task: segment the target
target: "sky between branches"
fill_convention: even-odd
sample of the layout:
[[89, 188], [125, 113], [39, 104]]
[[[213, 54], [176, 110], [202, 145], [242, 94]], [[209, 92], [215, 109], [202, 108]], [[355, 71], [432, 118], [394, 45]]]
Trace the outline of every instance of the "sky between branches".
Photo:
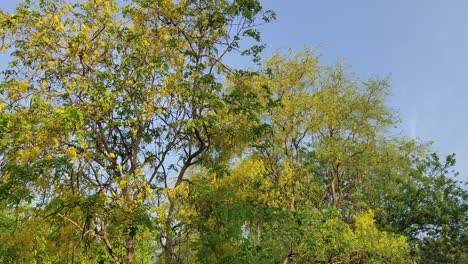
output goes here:
[[[262, 0], [265, 9], [273, 9], [278, 15], [277, 21], [262, 27], [263, 41], [268, 45], [265, 54], [265, 58], [279, 51], [287, 51], [288, 47], [298, 50], [306, 46], [316, 48], [323, 64], [334, 63], [338, 60], [343, 60], [352, 66], [352, 71], [364, 78], [390, 76], [392, 93], [389, 102], [392, 108], [400, 114], [403, 123], [394, 133], [404, 136], [416, 137], [424, 141], [434, 141], [434, 149], [444, 156], [453, 152], [457, 154], [457, 169], [460, 173], [460, 180], [468, 181], [468, 15], [468, 1], [464, 0], [441, 1], [437, 0], [400, 0], [386, 1], [356, 0], [352, 1], [338, 0], [319, 1], [315, 0]], [[0, 9], [11, 12], [19, 0], [0, 1]], [[229, 58], [234, 64], [247, 65], [245, 60]], [[5, 56], [0, 56], [1, 69], [5, 67], [6, 60]]]

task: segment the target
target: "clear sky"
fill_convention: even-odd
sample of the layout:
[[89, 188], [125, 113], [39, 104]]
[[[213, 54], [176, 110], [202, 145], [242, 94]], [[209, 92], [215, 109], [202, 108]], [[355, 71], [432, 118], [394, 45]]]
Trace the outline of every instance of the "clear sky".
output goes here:
[[[457, 169], [461, 174], [460, 179], [468, 180], [468, 17], [468, 0], [393, 0], [389, 1], [377, 0], [262, 0], [264, 7], [275, 11], [278, 17], [276, 21], [262, 28], [264, 40], [268, 45], [265, 56], [290, 48], [317, 47], [324, 64], [334, 63], [339, 59], [350, 63], [353, 71], [364, 78], [391, 76], [392, 95], [389, 101], [391, 107], [399, 113], [402, 121], [399, 131], [404, 136], [416, 137], [424, 141], [435, 141], [433, 146], [442, 156], [453, 152], [457, 154]], [[10, 11], [19, 0], [2, 0], [0, 4], [1, 9]], [[0, 57], [0, 64], [5, 62]]]
[[353, 71], [362, 77], [390, 77], [392, 95], [389, 100], [392, 108], [399, 112], [402, 122], [399, 130], [402, 135], [434, 142], [433, 148], [443, 155], [457, 153], [457, 169], [460, 173], [460, 179], [468, 181], [468, 1], [464, 0], [393, 0], [389, 1], [377, 0], [288, 0], [262, 0], [264, 8], [275, 10], [278, 20], [262, 28], [264, 40], [268, 45], [267, 53], [272, 54], [280, 49], [285, 50], [289, 48], [300, 49], [305, 46], [318, 47], [323, 63], [327, 64], [342, 60], [350, 64]]

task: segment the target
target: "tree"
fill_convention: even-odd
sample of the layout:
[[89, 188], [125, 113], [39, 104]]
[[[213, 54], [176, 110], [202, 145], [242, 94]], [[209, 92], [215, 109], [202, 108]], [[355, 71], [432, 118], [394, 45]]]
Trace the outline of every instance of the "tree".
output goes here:
[[339, 64], [334, 67], [319, 67], [317, 58], [310, 49], [303, 52], [293, 53], [285, 56], [275, 55], [265, 63], [266, 74], [253, 81], [256, 87], [268, 87], [268, 92], [274, 100], [274, 105], [265, 112], [263, 117], [271, 129], [264, 144], [257, 148], [257, 154], [265, 163], [272, 179], [283, 197], [295, 199], [288, 202], [290, 208], [312, 206], [320, 208], [329, 206], [350, 209], [364, 201], [358, 197], [373, 194], [373, 185], [380, 176], [380, 167], [391, 164], [386, 150], [397, 144], [396, 139], [387, 135], [385, 131], [395, 123], [395, 117], [385, 104], [388, 86], [386, 80], [375, 80], [361, 81], [345, 70], [344, 65]]
[[[46, 0], [35, 3], [29, 0], [20, 4], [14, 14], [1, 14], [2, 49], [10, 53], [12, 59], [7, 70], [3, 72], [1, 111], [2, 188], [18, 194], [18, 199], [12, 203], [7, 200], [7, 206], [24, 206], [31, 201], [39, 211], [35, 217], [45, 214], [49, 224], [66, 225], [74, 230], [69, 241], [87, 241], [80, 248], [85, 251], [90, 242], [104, 249], [115, 263], [135, 263], [135, 244], [148, 230], [156, 235], [154, 241], [160, 244], [166, 263], [174, 262], [180, 223], [173, 218], [178, 209], [178, 198], [173, 195], [184, 183], [188, 169], [208, 158], [221, 142], [218, 137], [240, 130], [234, 125], [243, 124], [253, 128], [255, 124], [249, 121], [249, 115], [232, 110], [242, 103], [242, 92], [237, 97], [226, 94], [220, 81], [223, 76], [240, 74], [223, 62], [223, 56], [238, 49], [244, 54], [256, 56], [263, 46], [257, 44], [242, 52], [239, 41], [245, 36], [259, 42], [260, 36], [255, 27], [257, 23], [264, 23], [274, 18], [274, 13], [263, 11], [258, 1], [201, 0], [197, 1], [135, 0], [119, 6], [116, 1], [87, 1], [73, 3], [57, 0]], [[234, 124], [226, 124], [223, 120], [232, 120]]]
[[441, 160], [437, 154], [433, 153], [422, 158], [415, 156], [412, 165], [405, 177], [393, 178], [394, 183], [385, 183], [392, 188], [381, 188], [383, 197], [379, 198], [379, 210], [378, 223], [384, 228], [407, 236], [415, 245], [419, 246], [422, 263], [462, 263], [467, 261], [467, 246], [468, 192], [454, 178], [452, 167], [455, 163], [455, 154], [447, 156], [445, 160]]
[[[13, 14], [0, 13], [1, 50], [11, 55], [0, 84], [0, 261], [8, 263], [136, 263], [376, 263], [461, 262], [466, 260], [466, 240], [467, 192], [449, 173], [456, 160], [451, 155], [443, 163], [427, 146], [415, 140], [392, 136], [388, 129], [398, 125], [396, 115], [386, 104], [389, 87], [386, 79], [361, 80], [342, 63], [323, 67], [311, 49], [273, 57], [261, 63], [259, 55], [263, 47], [256, 26], [274, 19], [274, 13], [263, 10], [258, 0], [132, 0], [122, 2], [103, 0], [81, 1], [42, 0], [22, 2]], [[238, 70], [224, 63], [224, 57], [235, 52], [250, 56], [259, 67], [252, 70]], [[244, 50], [241, 43], [253, 45]]]
[[[452, 248], [442, 251], [440, 255], [454, 255], [448, 261], [459, 261], [463, 258], [466, 223], [466, 191], [455, 181], [445, 176], [456, 161], [450, 155], [444, 165], [436, 155], [428, 155], [429, 147], [412, 140], [390, 136], [386, 129], [396, 125], [396, 118], [386, 105], [387, 84], [385, 80], [359, 81], [341, 65], [334, 67], [320, 67], [316, 58], [309, 49], [301, 53], [292, 53], [286, 56], [276, 55], [266, 62], [264, 73], [247, 80], [261, 97], [265, 110], [261, 119], [269, 126], [263, 142], [255, 144], [251, 157], [262, 161], [265, 177], [274, 191], [269, 197], [270, 206], [289, 211], [305, 222], [311, 208], [322, 209], [337, 208], [343, 218], [343, 224], [353, 224], [355, 218], [370, 209], [375, 209], [378, 228], [407, 236], [414, 249], [412, 254], [419, 255], [426, 261], [434, 251], [427, 245], [437, 245], [449, 240]], [[298, 234], [303, 234], [296, 222], [292, 221], [292, 234], [291, 251], [301, 247], [303, 240], [297, 238]], [[287, 228], [288, 218], [281, 218], [282, 228]], [[421, 240], [421, 232], [433, 230]], [[284, 232], [269, 237], [288, 237]], [[416, 252], [417, 244], [422, 244], [420, 253]], [[260, 222], [267, 223], [263, 218]]]
[[395, 164], [385, 151], [389, 147], [398, 146], [399, 142], [385, 134], [385, 128], [393, 124], [394, 119], [385, 105], [386, 83], [382, 81], [369, 81], [362, 85], [340, 65], [336, 67], [321, 67], [311, 50], [285, 55], [276, 55], [266, 62], [264, 70], [260, 74], [242, 78], [243, 85], [255, 90], [263, 110], [261, 117], [266, 126], [261, 138], [252, 143], [251, 151], [243, 155], [243, 162], [235, 161], [228, 166], [228, 172], [220, 175], [211, 171], [200, 171], [190, 178], [193, 185], [191, 189], [196, 197], [192, 202], [195, 218], [192, 222], [192, 232], [201, 236], [196, 241], [199, 259], [235, 263], [253, 262], [258, 263], [372, 262], [379, 261], [399, 263], [412, 261], [409, 245], [404, 237], [379, 231], [374, 223], [371, 202], [376, 195], [376, 185], [384, 175], [381, 168]]

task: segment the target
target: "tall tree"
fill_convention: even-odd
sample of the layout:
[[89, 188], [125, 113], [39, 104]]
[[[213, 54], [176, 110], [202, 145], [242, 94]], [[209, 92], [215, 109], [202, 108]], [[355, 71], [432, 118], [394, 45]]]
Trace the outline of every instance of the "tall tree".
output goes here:
[[387, 181], [385, 186], [380, 187], [381, 196], [376, 207], [379, 211], [377, 219], [381, 227], [407, 236], [415, 246], [419, 246], [422, 263], [464, 263], [468, 260], [467, 250], [468, 192], [461, 183], [455, 180], [456, 174], [453, 169], [455, 162], [455, 155], [448, 155], [445, 160], [441, 160], [437, 154], [433, 153], [428, 155], [412, 157], [411, 167], [407, 171], [406, 177], [394, 177], [392, 182]]
[[[259, 42], [260, 36], [254, 26], [270, 21], [275, 15], [264, 11], [258, 1], [199, 0], [187, 1], [155, 0], [135, 0], [119, 6], [116, 1], [98, 0], [69, 3], [59, 0], [48, 0], [33, 2], [28, 0], [19, 5], [14, 14], [1, 14], [2, 49], [10, 53], [12, 60], [4, 72], [1, 87], [2, 185], [10, 191], [24, 188], [13, 183], [24, 183], [31, 202], [52, 218], [75, 229], [75, 235], [87, 240], [91, 238], [106, 250], [111, 259], [117, 263], [135, 263], [135, 244], [146, 229], [153, 230], [167, 263], [174, 262], [180, 223], [173, 218], [178, 208], [178, 198], [173, 193], [182, 188], [189, 168], [202, 162], [220, 141], [215, 138], [237, 129], [221, 121], [230, 119], [246, 123], [247, 115], [229, 109], [240, 104], [237, 97], [226, 95], [220, 82], [226, 74], [237, 75], [236, 71], [223, 63], [223, 56], [235, 50], [255, 57], [263, 46], [257, 45], [242, 51], [239, 43], [244, 36]], [[37, 167], [35, 173], [21, 173], [20, 170], [32, 170]]]
[[[274, 13], [263, 10], [258, 0], [101, 0], [76, 1], [48, 0], [32, 1], [26, 0], [11, 14], [0, 12], [0, 49], [11, 56], [0, 83], [0, 262], [13, 263], [195, 263], [374, 263], [461, 262], [466, 260], [467, 193], [454, 178], [449, 169], [456, 163], [453, 155], [442, 161], [427, 146], [416, 141], [391, 135], [388, 129], [398, 124], [396, 116], [386, 103], [388, 84], [386, 79], [362, 80], [348, 71], [345, 65], [323, 66], [311, 49], [284, 55], [277, 54], [260, 65], [259, 54], [263, 48], [256, 25], [274, 20]], [[259, 66], [258, 70], [238, 70], [224, 63], [224, 57], [234, 52], [250, 56]], [[254, 45], [244, 49], [241, 43]]]
[[340, 64], [334, 67], [319, 66], [317, 58], [311, 50], [287, 55], [275, 55], [265, 63], [266, 73], [253, 80], [254, 86], [269, 88], [258, 91], [268, 96], [264, 103], [271, 105], [262, 117], [272, 129], [264, 144], [257, 150], [278, 189], [285, 192], [280, 195], [288, 199], [301, 199], [289, 202], [289, 207], [293, 209], [296, 205], [321, 207], [332, 206], [336, 208], [350, 208], [357, 203], [358, 195], [369, 195], [373, 188], [379, 167], [392, 161], [385, 158], [385, 150], [395, 140], [386, 134], [387, 129], [394, 124], [396, 119], [385, 103], [388, 86], [386, 80], [377, 80], [361, 81], [350, 73]]
[[383, 261], [398, 263], [412, 261], [406, 239], [401, 236], [379, 231], [375, 226], [370, 203], [382, 175], [382, 168], [396, 163], [385, 155], [387, 147], [398, 146], [398, 141], [386, 134], [386, 128], [393, 124], [394, 117], [385, 104], [386, 82], [377, 80], [362, 83], [340, 65], [333, 67], [320, 66], [317, 58], [310, 49], [304, 52], [276, 55], [266, 62], [262, 73], [242, 79], [242, 85], [254, 90], [263, 109], [261, 119], [265, 126], [262, 138], [253, 142], [251, 150], [242, 156], [244, 161], [231, 163], [230, 168], [222, 177], [212, 172], [200, 171], [191, 178], [197, 199], [192, 201], [198, 219], [193, 219], [194, 232], [200, 234], [200, 240], [195, 243], [203, 259], [222, 259], [221, 262], [241, 263], [249, 261], [264, 263], [313, 263], [318, 262], [343, 263]]

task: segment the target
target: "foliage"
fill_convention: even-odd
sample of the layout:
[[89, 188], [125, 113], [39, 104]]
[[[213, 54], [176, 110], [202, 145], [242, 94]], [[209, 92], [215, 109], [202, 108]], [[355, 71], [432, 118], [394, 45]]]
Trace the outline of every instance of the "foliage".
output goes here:
[[[262, 62], [259, 55], [264, 47], [257, 26], [275, 19], [274, 12], [263, 10], [258, 0], [171, 0], [94, 1], [26, 0], [11, 15], [0, 11], [0, 48], [10, 59], [0, 84], [0, 263], [365, 263], [466, 262], [467, 191], [449, 173], [456, 160], [451, 154], [444, 163], [424, 145], [414, 140], [390, 136], [389, 129], [397, 125], [396, 116], [387, 106], [388, 82], [384, 79], [361, 80], [347, 70], [346, 65], [322, 66], [312, 50], [279, 55]], [[249, 56], [259, 67], [252, 70], [239, 70], [224, 62], [228, 53]]]
[[380, 205], [382, 212], [379, 218], [380, 225], [390, 230], [406, 235], [419, 246], [423, 263], [462, 263], [467, 259], [466, 249], [468, 210], [467, 204], [468, 192], [454, 180], [453, 174], [450, 178], [451, 168], [455, 163], [454, 155], [447, 156], [445, 161], [441, 161], [437, 154], [433, 153], [424, 159], [417, 159], [412, 162], [413, 166], [406, 178], [395, 178], [396, 182], [391, 185], [393, 189], [385, 192]]

